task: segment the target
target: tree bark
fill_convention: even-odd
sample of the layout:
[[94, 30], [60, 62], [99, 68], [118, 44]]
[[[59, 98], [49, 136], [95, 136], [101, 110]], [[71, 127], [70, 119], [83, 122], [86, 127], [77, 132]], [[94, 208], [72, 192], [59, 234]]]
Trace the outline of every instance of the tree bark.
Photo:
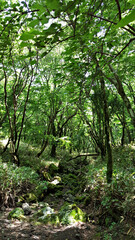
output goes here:
[[105, 87], [105, 83], [103, 75], [98, 63], [98, 60], [97, 63], [97, 73], [99, 73], [101, 88], [102, 94], [101, 98], [102, 97], [103, 106], [104, 116], [105, 132], [106, 143], [107, 155], [107, 183], [111, 183], [112, 181], [113, 165], [112, 151], [110, 141], [109, 130], [110, 132], [109, 119], [109, 114], [107, 101], [106, 96]]

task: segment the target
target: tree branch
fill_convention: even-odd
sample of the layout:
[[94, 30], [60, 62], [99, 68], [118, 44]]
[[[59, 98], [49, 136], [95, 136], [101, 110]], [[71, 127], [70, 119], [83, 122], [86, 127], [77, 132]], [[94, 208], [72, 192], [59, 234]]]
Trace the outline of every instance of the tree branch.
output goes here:
[[119, 16], [119, 20], [121, 20], [121, 11], [120, 7], [119, 0], [115, 0], [116, 3], [118, 8]]
[[115, 56], [113, 59], [114, 59], [120, 55], [130, 44], [131, 42], [135, 40], [135, 38], [131, 38], [133, 39], [130, 39], [128, 43], [123, 47], [121, 51], [117, 54]]
[[[89, 13], [89, 15], [94, 17], [97, 18], [98, 18], [104, 21], [111, 23], [115, 25], [116, 25], [118, 24], [108, 19], [104, 18], [100, 16], [94, 15], [93, 13]], [[134, 36], [135, 36], [135, 34], [134, 30], [132, 29], [133, 31], [132, 31], [129, 29], [125, 27], [123, 27], [121, 28], [129, 32]], [[131, 28], [130, 24], [128, 27], [130, 27]]]
[[97, 153], [83, 153], [81, 154], [80, 154], [68, 160], [70, 160], [75, 159], [83, 156], [88, 157], [86, 156], [98, 157], [100, 155]]

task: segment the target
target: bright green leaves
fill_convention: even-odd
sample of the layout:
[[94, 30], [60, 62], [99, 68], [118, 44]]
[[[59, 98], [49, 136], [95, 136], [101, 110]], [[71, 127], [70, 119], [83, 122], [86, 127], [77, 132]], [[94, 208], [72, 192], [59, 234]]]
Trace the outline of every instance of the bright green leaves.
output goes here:
[[76, 1], [69, 1], [66, 7], [66, 8], [68, 11], [71, 10], [69, 11], [74, 10], [76, 3]]
[[39, 25], [39, 21], [40, 20], [36, 19], [32, 21], [31, 21], [29, 25], [29, 27], [34, 27], [38, 25]]
[[135, 0], [129, 0], [129, 2], [134, 5], [135, 5]]
[[131, 22], [135, 21], [135, 10], [131, 10], [133, 11], [128, 15], [126, 16], [122, 19], [120, 21], [116, 26], [116, 28], [121, 27], [123, 27], [127, 25]]
[[40, 14], [46, 11], [45, 10], [45, 9], [42, 4], [36, 3], [35, 2], [32, 6], [32, 9], [35, 10], [39, 11], [40, 13]]
[[59, 9], [60, 5], [59, 1], [57, 0], [53, 0], [49, 1], [51, 0], [46, 0], [47, 6], [49, 9], [50, 10], [55, 10]]
[[61, 25], [62, 24], [52, 23], [48, 29], [44, 31], [45, 34], [50, 35], [54, 34], [60, 29]]
[[25, 32], [21, 35], [20, 39], [26, 41], [32, 39], [34, 39], [34, 34], [29, 33]]
[[25, 32], [21, 35], [20, 40], [26, 41], [29, 40], [34, 40], [34, 39], [36, 36], [40, 36], [42, 33], [41, 32], [37, 30], [31, 29], [31, 31], [29, 32]]
[[7, 4], [5, 0], [0, 0], [0, 10], [2, 10], [6, 7], [6, 3]]

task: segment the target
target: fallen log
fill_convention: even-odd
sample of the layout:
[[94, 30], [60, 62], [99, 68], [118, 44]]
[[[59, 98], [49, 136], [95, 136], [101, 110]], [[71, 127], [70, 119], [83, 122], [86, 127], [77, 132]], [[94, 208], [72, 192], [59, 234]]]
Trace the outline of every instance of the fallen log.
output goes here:
[[70, 159], [70, 160], [75, 159], [81, 157], [85, 156], [84, 157], [90, 156], [94, 157], [98, 157], [100, 155], [97, 153], [82, 153], [78, 155]]

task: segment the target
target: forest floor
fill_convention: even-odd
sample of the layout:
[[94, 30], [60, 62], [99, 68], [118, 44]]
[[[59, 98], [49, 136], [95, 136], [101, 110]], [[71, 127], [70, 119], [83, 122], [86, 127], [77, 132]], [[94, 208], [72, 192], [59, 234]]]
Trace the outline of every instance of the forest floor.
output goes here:
[[[110, 187], [105, 183], [106, 170], [105, 165], [98, 159], [72, 158], [63, 154], [59, 155], [59, 168], [58, 166], [57, 159], [48, 159], [52, 165], [45, 166], [42, 164], [37, 168], [36, 164], [37, 159], [29, 156], [33, 153], [35, 155], [34, 149], [27, 151], [26, 157], [23, 155], [24, 164], [20, 169], [9, 165], [1, 164], [0, 169], [0, 206], [3, 200], [3, 206], [0, 210], [0, 240], [31, 240], [35, 239], [44, 240], [135, 240], [135, 182], [134, 177], [135, 169], [134, 165], [135, 145], [122, 148], [116, 148], [113, 154], [115, 160], [117, 159], [116, 166], [114, 161], [114, 178], [113, 183]], [[34, 166], [42, 180], [48, 181], [47, 189], [41, 188], [43, 192], [43, 198], [33, 204], [38, 204], [41, 202], [46, 203], [57, 212], [67, 202], [70, 204], [76, 204], [82, 211], [86, 213], [87, 218], [85, 222], [79, 221], [69, 224], [65, 224], [61, 223], [57, 224], [30, 221], [27, 219], [21, 220], [13, 218], [9, 219], [9, 213], [19, 205], [10, 206], [10, 197], [15, 190], [17, 198], [17, 205], [21, 196], [25, 202], [28, 201], [28, 193], [35, 193], [30, 183], [26, 189], [26, 179], [23, 180], [24, 170], [29, 179], [29, 170]], [[16, 177], [21, 176], [21, 181], [18, 189], [15, 185], [10, 185], [10, 177], [14, 175], [11, 181], [16, 181]], [[1, 186], [6, 186], [8, 180], [9, 187], [5, 193], [1, 191]], [[61, 182], [56, 186], [52, 188], [52, 182], [61, 178]], [[4, 206], [5, 201], [8, 197], [9, 205]], [[26, 167], [28, 158], [30, 169]], [[4, 155], [4, 160], [9, 158], [8, 155]], [[32, 208], [32, 204], [31, 200], [28, 205]], [[22, 148], [22, 152], [26, 153], [25, 149]], [[45, 164], [48, 162], [45, 158]], [[35, 159], [35, 165], [32, 164]], [[12, 187], [16, 187], [13, 189], [8, 189]], [[18, 207], [22, 207], [22, 201], [20, 206]], [[32, 181], [35, 179], [32, 176]], [[2, 199], [3, 195], [6, 197]]]
[[96, 226], [86, 223], [77, 223], [73, 225], [57, 227], [55, 226], [43, 225], [35, 226], [31, 224], [26, 222], [22, 222], [18, 220], [8, 220], [7, 217], [8, 214], [11, 209], [9, 209], [1, 216], [0, 223], [0, 239], [3, 240], [32, 240], [36, 239], [43, 240], [80, 240], [88, 240], [101, 239], [99, 238], [98, 237], [98, 233], [96, 230]]
[[[35, 240], [33, 239], [42, 240], [135, 240], [135, 235], [134, 237], [135, 231], [134, 222], [130, 223], [130, 229], [125, 223], [120, 225], [118, 225], [114, 230], [113, 228], [113, 232], [109, 231], [108, 228], [90, 223], [86, 223], [78, 222], [74, 224], [66, 226], [41, 225], [36, 226], [31, 223], [26, 222], [24, 221], [20, 221], [16, 219], [12, 220], [8, 220], [8, 216], [9, 212], [13, 209], [7, 209], [6, 211], [2, 212], [0, 212], [0, 240]], [[131, 230], [132, 234], [130, 235]], [[116, 230], [116, 235], [115, 233]], [[115, 236], [112, 235], [114, 234]]]

